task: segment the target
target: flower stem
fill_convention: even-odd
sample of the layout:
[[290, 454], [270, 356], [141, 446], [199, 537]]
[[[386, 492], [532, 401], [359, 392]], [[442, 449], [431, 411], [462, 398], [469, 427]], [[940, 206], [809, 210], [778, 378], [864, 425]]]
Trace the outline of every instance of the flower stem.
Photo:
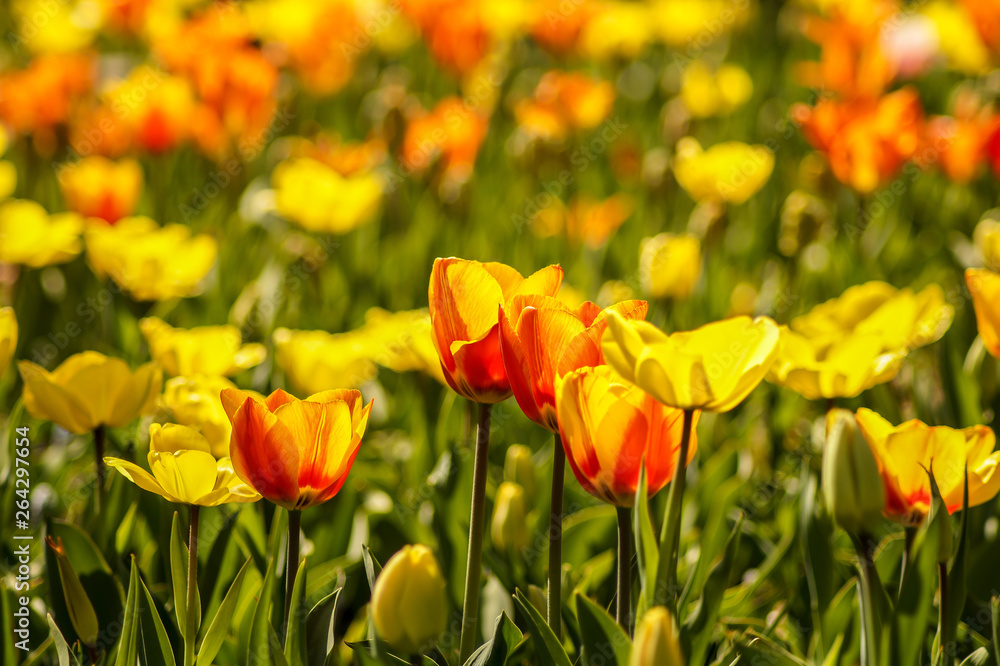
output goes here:
[[487, 477], [489, 438], [492, 404], [480, 403], [478, 407], [478, 425], [475, 454], [473, 490], [470, 520], [470, 531], [463, 608], [463, 617], [460, 644], [460, 663], [464, 664], [472, 654], [477, 639], [483, 533], [484, 529], [485, 495]]
[[878, 576], [871, 553], [869, 537], [864, 535], [853, 540], [858, 557], [860, 609], [862, 622], [861, 661], [861, 666], [876, 666], [878, 655], [877, 641], [878, 633], [876, 627], [874, 588], [873, 584]]
[[195, 666], [195, 645], [198, 631], [197, 622], [197, 612], [196, 607], [198, 603], [197, 572], [198, 554], [197, 556], [199, 507], [195, 505], [190, 505], [189, 536], [189, 542], [188, 546], [189, 554], [187, 585], [186, 616], [185, 647], [184, 666]]
[[947, 655], [952, 652], [951, 643], [952, 639], [948, 625], [948, 597], [949, 593], [948, 584], [948, 571], [946, 562], [938, 562], [939, 593], [940, 597], [939, 602], [938, 629], [940, 638], [939, 649], [942, 653], [940, 661], [935, 660], [935, 663], [946, 664]]
[[96, 457], [96, 484], [97, 488], [96, 499], [96, 512], [100, 515], [104, 502], [104, 489], [105, 473], [104, 454], [106, 433], [104, 425], [99, 425], [93, 430], [95, 457]]
[[559, 433], [554, 436], [553, 461], [553, 475], [552, 479], [549, 528], [549, 547], [548, 578], [546, 619], [556, 637], [561, 639], [561, 596], [562, 550], [562, 520], [565, 468], [565, 454]]
[[684, 410], [682, 436], [669, 493], [664, 523], [661, 531], [659, 564], [657, 571], [653, 605], [665, 605], [676, 617], [677, 575], [677, 565], [679, 552], [682, 510], [686, 473], [686, 466], [693, 422], [694, 410]]
[[630, 635], [631, 609], [631, 550], [630, 545], [632, 540], [631, 521], [631, 510], [626, 507], [617, 507], [618, 545], [617, 562], [618, 570], [616, 620], [623, 629]]
[[906, 527], [904, 533], [905, 537], [904, 546], [904, 550], [902, 556], [900, 574], [900, 582], [897, 594], [897, 599], [902, 594], [904, 579], [908, 569], [910, 562], [911, 553], [917, 530], [913, 527]]
[[301, 510], [289, 510], [288, 535], [286, 557], [285, 596], [285, 609], [282, 635], [286, 635], [291, 611], [291, 604], [299, 560], [301, 517]]

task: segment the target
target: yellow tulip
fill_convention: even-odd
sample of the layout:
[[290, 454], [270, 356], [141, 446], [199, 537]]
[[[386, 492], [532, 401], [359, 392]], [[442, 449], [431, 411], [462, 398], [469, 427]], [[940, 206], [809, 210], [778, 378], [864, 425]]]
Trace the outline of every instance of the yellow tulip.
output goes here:
[[753, 92], [753, 82], [746, 70], [734, 64], [725, 64], [714, 70], [702, 60], [695, 60], [685, 67], [682, 78], [681, 98], [691, 115], [697, 117], [705, 117], [728, 114], [749, 100]]
[[508, 447], [505, 458], [503, 477], [506, 482], [514, 483], [521, 487], [529, 501], [535, 497], [537, 482], [535, 474], [535, 465], [531, 451], [528, 447], [520, 444], [515, 444]]
[[976, 247], [982, 256], [986, 267], [994, 271], [1000, 269], [1000, 221], [985, 216], [975, 227], [973, 237]]
[[608, 2], [603, 4], [595, 16], [585, 23], [581, 31], [579, 49], [584, 58], [596, 60], [607, 60], [613, 57], [619, 57], [631, 60], [637, 59], [653, 39], [650, 11], [645, 4], [630, 2]]
[[509, 551], [519, 552], [528, 545], [530, 534], [526, 526], [528, 511], [528, 507], [525, 490], [518, 484], [511, 482], [503, 482], [497, 489], [491, 525], [491, 538], [495, 549], [502, 553]]
[[86, 217], [97, 218], [111, 224], [134, 212], [142, 188], [143, 180], [142, 168], [135, 159], [127, 159], [116, 162], [99, 155], [93, 155], [62, 166], [58, 172], [59, 184], [68, 208]]
[[700, 242], [697, 237], [690, 234], [675, 235], [670, 233], [662, 233], [653, 237], [644, 239], [640, 245], [640, 280], [646, 293], [655, 298], [672, 298], [683, 300], [690, 296], [700, 276], [702, 260]]
[[138, 301], [156, 301], [191, 296], [198, 293], [200, 284], [215, 263], [217, 252], [217, 242], [206, 234], [192, 236], [189, 227], [177, 223], [160, 228], [153, 220], [143, 217], [122, 218], [114, 226], [90, 225], [85, 233], [88, 260], [95, 273], [102, 278], [109, 276], [125, 291]]
[[697, 42], [698, 49], [703, 50], [710, 43], [730, 33], [732, 29], [745, 23], [749, 15], [752, 4], [744, 0], [654, 0], [650, 3], [652, 23], [657, 35], [670, 46], [680, 47]]
[[762, 380], [776, 357], [779, 328], [769, 317], [736, 317], [708, 324], [692, 331], [666, 334], [648, 322], [625, 319], [612, 311], [608, 319], [609, 325], [601, 343], [607, 363], [625, 379], [635, 384], [664, 404], [681, 409], [720, 412], [729, 411], [743, 400]]
[[125, 361], [92, 351], [72, 355], [51, 373], [31, 361], [19, 361], [18, 366], [24, 382], [24, 405], [33, 417], [50, 421], [73, 433], [82, 434], [104, 425], [114, 427], [125, 426], [141, 415], [153, 412], [162, 381], [162, 370], [154, 363], [145, 364], [133, 372]]
[[5, 373], [14, 355], [16, 349], [18, 337], [18, 327], [14, 309], [9, 307], [0, 308], [0, 378]]
[[364, 335], [354, 332], [332, 334], [325, 331], [296, 331], [280, 327], [273, 334], [275, 349], [275, 362], [284, 372], [288, 380], [300, 393], [313, 394], [334, 388], [357, 388], [377, 375], [377, 367], [371, 356], [371, 350]]
[[296, 158], [280, 164], [275, 168], [272, 179], [275, 190], [277, 211], [284, 217], [310, 231], [343, 234], [373, 220], [378, 212], [382, 197], [382, 182], [375, 174], [366, 173], [344, 176], [326, 164], [310, 158]]
[[81, 236], [84, 226], [84, 219], [76, 213], [65, 213], [49, 215], [41, 205], [33, 201], [15, 199], [0, 204], [0, 262], [25, 265], [36, 268], [66, 262], [77, 256], [82, 248]]
[[434, 341], [428, 308], [392, 313], [377, 307], [368, 310], [365, 315], [365, 323], [357, 332], [367, 339], [370, 358], [380, 365], [396, 372], [419, 371], [429, 375], [445, 385], [446, 383]]
[[837, 523], [852, 535], [873, 534], [879, 523], [885, 503], [885, 497], [876, 460], [860, 432], [854, 414], [844, 409], [835, 409], [828, 412], [826, 422], [826, 439], [823, 450], [822, 469], [822, 487], [827, 510]]
[[666, 608], [659, 606], [648, 609], [636, 630], [629, 661], [629, 666], [685, 666], [685, 662], [680, 643], [680, 633], [674, 618]]
[[266, 350], [262, 344], [241, 344], [240, 330], [233, 326], [207, 326], [185, 329], [172, 327], [157, 317], [151, 317], [140, 320], [140, 328], [149, 345], [151, 355], [164, 369], [167, 374], [175, 376], [197, 374], [231, 376], [261, 363], [266, 356]]
[[886, 283], [875, 281], [849, 288], [841, 296], [814, 307], [810, 312], [794, 319], [788, 327], [782, 327], [778, 358], [769, 375], [768, 380], [795, 390], [808, 399], [852, 397], [873, 386], [894, 379], [903, 360], [911, 350], [934, 342], [942, 336], [952, 322], [953, 308], [946, 302], [942, 288], [933, 284], [916, 293], [911, 289], [898, 289]]
[[932, 0], [922, 8], [921, 13], [933, 22], [939, 42], [938, 51], [945, 56], [952, 68], [969, 75], [982, 75], [991, 70], [991, 58], [989, 48], [983, 41], [972, 18], [962, 4], [941, 0]]
[[214, 456], [221, 458], [229, 455], [231, 424], [221, 400], [221, 392], [226, 389], [236, 389], [235, 385], [225, 377], [200, 375], [187, 377], [174, 377], [166, 381], [161, 403], [169, 410], [171, 422], [197, 429], [208, 441]]
[[257, 501], [261, 496], [237, 475], [229, 457], [215, 458], [208, 441], [194, 429], [176, 424], [151, 424], [150, 429], [150, 449], [147, 458], [151, 473], [131, 462], [107, 456], [105, 462], [141, 488], [159, 495], [173, 503], [212, 506], [233, 502], [240, 503]]
[[863, 408], [857, 411], [857, 422], [877, 461], [886, 497], [884, 512], [887, 516], [907, 525], [920, 524], [929, 511], [932, 498], [928, 470], [933, 474], [948, 512], [953, 513], [962, 508], [966, 472], [969, 486], [969, 506], [977, 506], [993, 499], [1000, 490], [1000, 451], [994, 453], [995, 435], [991, 429], [981, 424], [960, 430], [942, 426], [932, 427], [914, 419], [895, 427], [872, 410]]
[[984, 269], [967, 269], [965, 273], [966, 282], [972, 297], [979, 333], [987, 350], [995, 357], [1000, 358], [1000, 274]]
[[386, 564], [375, 583], [371, 605], [372, 618], [378, 636], [402, 654], [416, 654], [431, 646], [445, 630], [447, 622], [446, 584], [436, 559], [430, 549], [422, 545], [408, 545], [394, 555]]
[[774, 153], [764, 145], [750, 145], [738, 142], [727, 142], [718, 144], [706, 150], [692, 137], [686, 137], [677, 143], [674, 171], [677, 182], [694, 199], [699, 202], [723, 201], [735, 204], [743, 203], [760, 190], [769, 179], [774, 167]]

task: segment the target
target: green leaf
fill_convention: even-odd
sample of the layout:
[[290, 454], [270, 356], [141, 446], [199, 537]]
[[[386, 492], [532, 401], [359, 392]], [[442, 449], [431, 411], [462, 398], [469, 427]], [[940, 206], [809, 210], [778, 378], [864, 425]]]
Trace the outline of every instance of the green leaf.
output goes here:
[[338, 599], [342, 588], [337, 589], [319, 601], [309, 612], [306, 619], [307, 654], [309, 666], [325, 666], [336, 645], [335, 631], [335, 617]]
[[644, 464], [640, 469], [639, 482], [633, 514], [633, 528], [635, 535], [637, 557], [640, 582], [640, 594], [637, 600], [636, 623], [640, 622], [647, 609], [652, 605], [654, 584], [656, 578], [659, 559], [659, 548], [658, 541], [649, 512], [649, 508], [646, 473]]
[[948, 635], [954, 637], [965, 606], [967, 593], [966, 584], [966, 572], [968, 555], [968, 531], [969, 497], [968, 471], [966, 467], [964, 479], [963, 501], [959, 531], [956, 540], [956, 548], [948, 564], [948, 575], [947, 604], [948, 616], [945, 620], [948, 624]]
[[229, 631], [232, 618], [249, 564], [252, 560], [248, 559], [241, 568], [209, 626], [200, 647], [197, 658], [197, 666], [211, 666], [212, 663]]
[[[46, 618], [50, 630], [50, 634], [56, 649], [59, 666], [80, 666], [80, 663], [76, 656], [67, 643], [65, 638], [50, 614], [46, 614]], [[9, 663], [16, 663], [16, 659], [12, 659]]]
[[176, 666], [172, 648], [164, 626], [153, 598], [141, 577], [137, 579], [143, 595], [137, 598], [136, 612], [138, 623], [137, 655], [141, 666]]
[[493, 638], [475, 651], [464, 666], [505, 666], [510, 656], [523, 640], [523, 634], [502, 610], [494, 623]]
[[120, 556], [125, 554], [128, 550], [135, 532], [139, 504], [138, 499], [132, 503], [115, 532], [115, 551]]
[[992, 625], [992, 644], [995, 658], [997, 661], [998, 666], [1000, 666], [1000, 597], [993, 595], [990, 601], [990, 606]]
[[115, 666], [135, 666], [137, 659], [137, 636], [138, 620], [137, 616], [139, 579], [138, 578], [138, 568], [134, 556], [131, 556], [131, 564], [130, 581], [124, 610], [123, 625]]
[[572, 666], [569, 658], [561, 643], [543, 618], [521, 591], [517, 590], [514, 596], [516, 602], [529, 624], [535, 647], [535, 655], [539, 662], [540, 666]]
[[575, 596], [582, 643], [583, 663], [613, 663], [619, 666], [627, 666], [632, 646], [632, 642], [625, 631], [605, 609], [599, 606], [587, 597], [582, 595]]
[[[746, 657], [746, 664], [767, 664], [767, 666], [809, 666], [807, 662], [797, 657], [770, 639], [751, 631], [736, 640], [735, 645], [735, 651], [742, 657]], [[691, 664], [698, 663], [691, 660]]]
[[980, 647], [961, 662], [960, 666], [985, 666], [992, 663], [991, 653], [984, 647]]
[[[180, 522], [179, 513], [175, 511], [172, 519], [170, 541], [170, 562], [175, 614], [177, 618], [177, 626], [181, 636], [186, 638], [187, 624], [187, 611], [186, 607], [187, 591], [187, 575], [189, 563], [188, 547], [184, 537]], [[200, 627], [200, 592], [198, 593], [196, 607], [196, 617], [195, 628]]]
[[689, 663], [704, 663], [706, 654], [710, 644], [716, 621], [728, 584], [739, 548], [743, 524], [743, 515], [740, 514], [725, 546], [721, 560], [713, 567], [707, 579], [700, 598], [694, 609], [684, 623], [681, 630], [683, 644]]
[[253, 614], [248, 644], [247, 665], [252, 666], [269, 665], [274, 663], [270, 657], [271, 651], [269, 644], [269, 632], [273, 631], [270, 621], [271, 601], [273, 592], [275, 576], [274, 571], [274, 560], [271, 560], [265, 574], [264, 580], [258, 596], [258, 602]]
[[375, 582], [381, 571], [381, 566], [375, 558], [370, 549], [367, 545], [363, 545], [362, 554], [366, 575], [369, 585], [370, 591], [373, 595]]
[[280, 639], [277, 634], [272, 625], [268, 621], [267, 628], [267, 642], [269, 651], [269, 655], [274, 666], [290, 666], [283, 653]]
[[303, 622], [306, 611], [304, 598], [306, 583], [306, 562], [304, 558], [299, 564], [292, 592], [288, 625], [285, 638], [284, 657], [291, 666], [306, 666], [307, 662], [306, 639], [305, 627]]

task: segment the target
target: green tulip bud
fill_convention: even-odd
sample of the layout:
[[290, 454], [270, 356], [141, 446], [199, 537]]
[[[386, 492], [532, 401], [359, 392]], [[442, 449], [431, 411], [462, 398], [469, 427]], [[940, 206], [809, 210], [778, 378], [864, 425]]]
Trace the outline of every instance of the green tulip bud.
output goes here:
[[525, 496], [529, 500], [535, 497], [536, 488], [535, 467], [530, 449], [523, 445], [517, 444], [509, 447], [506, 453], [504, 469], [504, 480], [520, 485], [524, 490]]
[[491, 534], [493, 545], [498, 552], [521, 551], [527, 546], [530, 536], [527, 528], [526, 521], [528, 512], [524, 489], [518, 484], [511, 482], [503, 482], [497, 490], [491, 526]]
[[400, 652], [407, 654], [417, 654], [432, 646], [445, 630], [447, 621], [446, 584], [435, 557], [430, 549], [422, 545], [405, 546], [386, 563], [375, 583], [371, 605], [372, 617], [378, 636]]
[[61, 538], [57, 540], [47, 537], [47, 542], [56, 554], [58, 569], [66, 605], [74, 629], [85, 645], [92, 646], [96, 645], [99, 629], [98, 621], [95, 610], [87, 594], [64, 549]]
[[849, 533], [856, 536], [874, 531], [880, 521], [885, 503], [884, 490], [877, 462], [868, 444], [863, 437], [852, 412], [841, 409], [833, 409], [827, 414], [827, 429], [822, 468], [822, 486], [826, 507], [835, 521]]
[[658, 606], [650, 609], [646, 612], [636, 630], [628, 666], [684, 666], [685, 662], [680, 645], [680, 633], [672, 615], [666, 608]]

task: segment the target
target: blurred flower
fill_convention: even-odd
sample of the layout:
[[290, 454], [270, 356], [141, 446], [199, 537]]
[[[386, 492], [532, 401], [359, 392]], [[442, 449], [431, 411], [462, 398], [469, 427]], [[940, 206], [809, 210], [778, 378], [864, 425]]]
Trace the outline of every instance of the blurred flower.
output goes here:
[[504, 480], [517, 485], [521, 487], [529, 503], [535, 496], [537, 485], [534, 462], [531, 451], [528, 447], [520, 444], [513, 444], [508, 447], [505, 456], [503, 476]]
[[[18, 179], [16, 168], [12, 161], [4, 160], [0, 160], [0, 202], [11, 196], [15, 191]], [[0, 156], [5, 153], [9, 144], [10, 136], [7, 130], [0, 123]]]
[[[175, 4], [162, 2], [158, 0], [98, 0], [105, 25], [110, 30], [136, 36], [143, 31], [152, 6], [156, 5]], [[178, 1], [178, 5], [185, 4]]]
[[1000, 358], [1000, 275], [990, 270], [969, 268], [965, 272], [965, 280], [972, 298], [976, 317], [978, 331], [987, 350], [996, 358]]
[[880, 37], [881, 47], [893, 71], [901, 78], [915, 78], [927, 72], [933, 64], [939, 50], [940, 41], [938, 32], [934, 22], [921, 14], [898, 14], [889, 25], [883, 27]]
[[528, 508], [524, 489], [518, 484], [511, 482], [503, 482], [498, 486], [494, 503], [494, 509], [491, 521], [491, 539], [495, 549], [500, 553], [509, 552], [519, 552], [527, 547], [530, 537], [530, 533], [527, 527]]
[[276, 194], [276, 205], [279, 213], [284, 217], [311, 231], [343, 234], [373, 220], [378, 213], [382, 198], [382, 180], [372, 173], [362, 173], [346, 177], [327, 165], [309, 158], [296, 158], [279, 164], [273, 172], [272, 179]]
[[689, 298], [701, 274], [701, 266], [702, 262], [700, 241], [696, 236], [689, 234], [676, 235], [664, 232], [653, 237], [644, 239], [640, 244], [639, 271], [643, 290], [653, 298], [671, 298], [682, 300]]
[[949, 178], [960, 183], [967, 183], [977, 175], [980, 166], [987, 160], [990, 141], [994, 134], [1000, 130], [1000, 117], [991, 106], [981, 106], [978, 94], [963, 91], [955, 97], [954, 116], [933, 116], [926, 122], [924, 142], [927, 154], [937, 156], [940, 167]]
[[55, 4], [44, 0], [13, 0], [10, 4], [11, 18], [16, 22], [17, 30], [9, 33], [8, 39], [16, 48], [23, 44], [34, 54], [71, 54], [89, 46], [97, 35], [101, 20], [100, 8], [94, 3], [87, 0], [64, 0]]
[[169, 421], [195, 429], [203, 435], [209, 444], [213, 455], [217, 458], [228, 457], [231, 431], [231, 425], [221, 401], [221, 391], [238, 388], [225, 377], [217, 376], [196, 375], [189, 377], [174, 377], [166, 381], [161, 401], [171, 414]]
[[[673, 478], [681, 441], [684, 411], [662, 404], [638, 387], [624, 382], [606, 365], [581, 367], [557, 379], [554, 393], [558, 416], [558, 426], [566, 456], [574, 473], [584, 489], [600, 500], [622, 507], [633, 507], [638, 486], [640, 469], [645, 466], [649, 497], [653, 496]], [[699, 414], [695, 413], [692, 423], [692, 437], [685, 465], [691, 462], [697, 450], [697, 437], [694, 430]]]
[[429, 375], [441, 383], [446, 384], [435, 346], [429, 311], [425, 309], [402, 311], [394, 313], [375, 307], [368, 310], [365, 315], [365, 324], [358, 332], [367, 340], [370, 358], [380, 365], [396, 372], [419, 371]]
[[335, 496], [345, 482], [365, 432], [372, 402], [364, 405], [359, 390], [337, 389], [318, 393], [304, 400], [300, 400], [279, 389], [265, 399], [254, 393], [226, 388], [222, 393], [222, 401], [233, 427], [230, 451], [235, 471], [268, 500], [289, 510], [299, 510], [323, 503]]
[[420, 544], [405, 546], [389, 559], [377, 578], [373, 589], [371, 605], [371, 617], [378, 637], [402, 654], [418, 654], [433, 644], [446, 629], [448, 618], [448, 606], [445, 581], [437, 561], [430, 549]]
[[[986, 267], [995, 272], [1000, 269], [1000, 221], [990, 218], [987, 213], [974, 230], [973, 239]], [[966, 275], [967, 282], [970, 276]]]
[[649, 609], [643, 616], [642, 620], [636, 629], [628, 664], [632, 666], [686, 666], [682, 651], [680, 632], [673, 617], [665, 607], [658, 606]]
[[750, 15], [753, 4], [745, 0], [651, 0], [651, 16], [656, 35], [669, 46], [680, 47], [696, 43], [698, 50], [703, 50], [713, 42], [728, 35], [734, 30], [744, 25]]
[[403, 12], [420, 30], [429, 50], [439, 64], [455, 74], [465, 74], [473, 70], [486, 56], [491, 46], [490, 25], [485, 14], [491, 4], [486, 0], [401, 0], [399, 5]]
[[842, 102], [827, 98], [821, 99], [813, 108], [800, 104], [793, 106], [791, 113], [793, 120], [800, 125], [807, 140], [826, 155], [835, 176], [843, 183], [862, 193], [869, 193], [892, 177], [906, 160], [914, 156], [919, 146], [922, 129], [922, 111], [918, 94], [914, 88], [903, 88], [876, 99], [855, 100]]
[[893, 426], [874, 411], [863, 408], [857, 411], [857, 422], [878, 463], [886, 498], [885, 515], [906, 525], [916, 525], [923, 521], [929, 510], [932, 499], [928, 474], [932, 472], [949, 514], [962, 509], [965, 479], [968, 473], [969, 507], [977, 506], [993, 499], [1000, 490], [1000, 474], [996, 473], [1000, 458], [1000, 452], [993, 452], [996, 437], [990, 428], [980, 425], [960, 430], [942, 426], [932, 427], [917, 420], [908, 421], [898, 426]]
[[242, 344], [240, 331], [234, 326], [202, 326], [189, 329], [174, 328], [155, 316], [139, 321], [140, 328], [149, 346], [151, 355], [164, 369], [168, 375], [218, 375], [231, 376], [261, 363], [266, 356], [266, 350], [262, 344]]
[[33, 201], [16, 199], [0, 203], [0, 262], [25, 265], [35, 268], [68, 262], [81, 252], [82, 246], [80, 237], [85, 221], [76, 213], [64, 213], [49, 215], [41, 205]]
[[532, 37], [539, 45], [558, 56], [565, 56], [576, 50], [580, 41], [581, 34], [593, 16], [599, 11], [600, 3], [594, 0], [575, 0], [569, 4], [563, 0], [539, 0], [535, 5], [536, 10], [531, 20], [529, 29]]
[[143, 185], [143, 174], [139, 163], [132, 159], [115, 162], [97, 155], [84, 158], [75, 163], [64, 165], [58, 172], [59, 184], [69, 209], [86, 217], [99, 218], [112, 224], [134, 212]]
[[437, 258], [433, 265], [429, 288], [429, 308], [435, 343], [446, 379], [450, 387], [464, 397], [475, 402], [490, 403], [500, 402], [511, 395], [512, 389], [501, 358], [500, 339], [500, 307], [512, 308], [513, 298], [522, 295], [554, 296], [558, 291], [564, 273], [558, 265], [548, 266], [525, 278], [513, 268], [496, 262], [483, 263], [454, 258]]
[[760, 190], [770, 178], [774, 165], [774, 153], [763, 145], [750, 145], [738, 142], [728, 142], [717, 144], [706, 150], [692, 137], [685, 137], [677, 143], [674, 171], [676, 180], [687, 193], [698, 202], [721, 201], [737, 204], [744, 202]]
[[0, 310], [0, 378], [2, 378], [14, 356], [17, 345], [18, 335], [18, 326], [14, 310], [10, 307], [2, 307]]
[[574, 245], [582, 243], [593, 249], [598, 249], [606, 244], [608, 240], [632, 213], [634, 204], [630, 196], [623, 194], [616, 194], [602, 201], [594, 199], [586, 195], [575, 196], [568, 206], [557, 200], [550, 206], [541, 210], [532, 217], [532, 230], [539, 238], [546, 238], [562, 234]]
[[651, 11], [645, 3], [626, 2], [611, 0], [606, 0], [598, 5], [598, 9], [583, 26], [580, 36], [578, 50], [584, 58], [601, 61], [616, 57], [628, 60], [634, 60], [640, 57], [648, 44], [654, 39]]
[[819, 197], [802, 190], [794, 190], [788, 196], [782, 206], [780, 216], [780, 228], [778, 242], [778, 249], [784, 256], [793, 257], [799, 254], [801, 250], [815, 243], [825, 244], [834, 238], [836, 231], [833, 227], [833, 218], [828, 204]]
[[826, 419], [826, 438], [823, 447], [822, 472], [822, 487], [827, 510], [836, 522], [855, 538], [862, 534], [873, 534], [879, 523], [885, 503], [885, 496], [879, 474], [879, 468], [870, 448], [862, 436], [854, 415], [850, 411], [842, 409], [829, 410]]
[[983, 40], [995, 54], [1000, 53], [1000, 3], [996, 0], [959, 0], [962, 6], [971, 18]]
[[182, 425], [170, 424], [150, 424], [150, 446], [147, 458], [151, 473], [131, 462], [113, 457], [105, 457], [104, 461], [142, 489], [157, 494], [172, 503], [206, 506], [216, 506], [226, 503], [242, 503], [258, 501], [261, 496], [235, 472], [229, 457], [216, 458], [207, 440], [196, 430]]
[[115, 226], [92, 225], [86, 230], [87, 258], [92, 268], [99, 278], [112, 277], [120, 287], [137, 301], [163, 300], [192, 296], [198, 292], [199, 285], [214, 265], [217, 253], [217, 243], [212, 237], [204, 234], [193, 236], [187, 225], [173, 224], [161, 228], [151, 219], [144, 217], [130, 217], [121, 219]]
[[323, 331], [300, 331], [278, 328], [273, 335], [275, 350], [275, 362], [281, 368], [290, 384], [303, 393], [317, 393], [337, 387], [358, 388], [378, 373], [366, 336], [356, 331], [334, 334]]
[[873, 281], [847, 289], [841, 296], [814, 307], [810, 312], [794, 319], [788, 327], [782, 327], [779, 355], [767, 379], [798, 392], [808, 399], [853, 397], [877, 384], [894, 379], [908, 352], [938, 340], [950, 326], [955, 309], [946, 302], [942, 288], [933, 284], [916, 293], [911, 289], [898, 289], [884, 282]]
[[987, 73], [990, 68], [990, 52], [980, 35], [970, 13], [961, 3], [948, 0], [932, 0], [921, 8], [920, 12], [934, 24], [939, 40], [939, 49], [953, 68], [968, 75], [978, 75]]
[[24, 382], [23, 397], [25, 407], [34, 418], [50, 421], [75, 434], [82, 434], [101, 426], [121, 427], [130, 423], [139, 416], [152, 413], [162, 385], [162, 370], [154, 363], [147, 363], [133, 372], [125, 361], [92, 351], [72, 355], [51, 373], [31, 361], [19, 361], [18, 366]]
[[555, 143], [563, 141], [570, 132], [593, 129], [602, 123], [611, 112], [615, 97], [614, 89], [611, 83], [594, 78], [580, 72], [562, 72], [553, 70], [545, 73], [537, 85], [532, 98], [520, 102], [514, 110], [520, 131], [529, 137]]
[[703, 60], [694, 60], [685, 67], [682, 78], [681, 98], [691, 115], [695, 117], [707, 117], [719, 115], [727, 115], [747, 102], [753, 94], [753, 82], [746, 70], [737, 65], [726, 63], [714, 70]]
[[741, 402], [764, 378], [776, 357], [779, 330], [774, 321], [766, 317], [737, 317], [711, 323], [691, 331], [666, 334], [648, 322], [626, 320], [613, 311], [608, 317], [608, 329], [602, 340], [603, 351], [609, 365], [628, 381], [633, 382], [664, 404], [681, 409], [727, 412]]
[[587, 301], [572, 310], [554, 298], [536, 295], [514, 296], [500, 311], [500, 350], [506, 374], [518, 404], [529, 419], [555, 433], [559, 427], [556, 417], [555, 385], [560, 377], [580, 367], [602, 364], [599, 344], [610, 312], [614, 311], [629, 319], [643, 319], [649, 306], [643, 301], [624, 301], [603, 310], [593, 303]]
[[371, 172], [386, 161], [388, 155], [386, 142], [378, 137], [359, 142], [345, 142], [336, 134], [319, 133], [310, 139], [299, 137], [290, 137], [276, 141], [276, 146], [280, 142], [288, 145], [288, 159], [306, 158], [323, 163], [345, 177]]
[[89, 647], [95, 647], [100, 629], [99, 622], [93, 605], [63, 546], [61, 537], [54, 539], [50, 536], [46, 536], [46, 542], [55, 554], [61, 588], [72, 626], [82, 642]]
[[607, 280], [599, 289], [596, 301], [599, 307], [606, 308], [621, 302], [635, 299], [635, 289], [627, 282], [620, 280]]
[[460, 184], [469, 180], [480, 147], [487, 133], [489, 119], [457, 97], [450, 97], [441, 100], [431, 112], [422, 112], [409, 119], [400, 152], [404, 173], [427, 170], [435, 160], [440, 160], [443, 176], [446, 180]]

